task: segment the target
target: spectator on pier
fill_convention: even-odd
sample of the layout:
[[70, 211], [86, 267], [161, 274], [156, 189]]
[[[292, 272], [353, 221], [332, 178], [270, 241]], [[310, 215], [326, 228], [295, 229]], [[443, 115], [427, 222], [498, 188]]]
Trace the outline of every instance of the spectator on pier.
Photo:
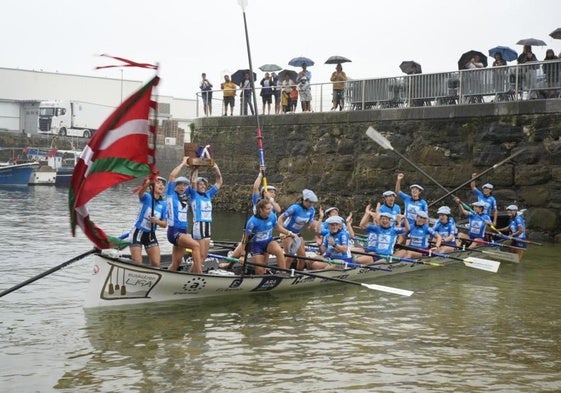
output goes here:
[[506, 62], [503, 58], [501, 53], [500, 52], [496, 52], [494, 56], [494, 61], [492, 64], [493, 67], [500, 66], [504, 66], [508, 64]]
[[230, 108], [230, 115], [233, 116], [233, 112], [235, 104], [235, 100], [237, 85], [231, 81], [229, 75], [224, 75], [225, 82], [221, 83], [221, 88], [223, 92], [224, 117], [228, 115], [228, 105]]
[[547, 49], [546, 53], [542, 67], [547, 83], [547, 87], [551, 90], [544, 91], [542, 94], [543, 98], [553, 98], [558, 97], [559, 91], [553, 88], [559, 88], [559, 74], [561, 70], [561, 64], [558, 62], [552, 63], [552, 61], [556, 61], [560, 59], [553, 53], [555, 52], [551, 49]]
[[249, 72], [245, 72], [243, 81], [241, 82], [240, 87], [242, 90], [241, 98], [242, 100], [243, 115], [248, 115], [248, 106], [253, 116], [254, 114], [254, 110], [252, 102], [252, 91], [251, 87], [250, 74]]
[[302, 77], [297, 85], [297, 89], [300, 97], [302, 112], [311, 112], [311, 102], [312, 96], [311, 91], [311, 87], [306, 77]]
[[344, 98], [345, 84], [347, 77], [345, 73], [342, 68], [342, 66], [339, 62], [336, 66], [336, 70], [332, 74], [330, 79], [333, 83], [333, 93], [332, 106], [331, 110], [336, 110], [338, 106], [340, 111], [344, 109]]
[[202, 73], [202, 79], [200, 83], [200, 87], [204, 110], [205, 115], [208, 116], [212, 115], [212, 90], [213, 86], [207, 78], [206, 73]]
[[267, 72], [264, 77], [260, 82], [260, 84], [262, 87], [260, 94], [262, 100], [263, 108], [262, 113], [265, 114], [265, 110], [267, 107], [267, 114], [270, 114], [272, 99], [273, 92], [272, 87], [272, 81], [269, 73]]
[[278, 75], [274, 72], [272, 72], [271, 77], [271, 84], [273, 93], [275, 114], [279, 114], [280, 113], [281, 103], [281, 92], [279, 79]]

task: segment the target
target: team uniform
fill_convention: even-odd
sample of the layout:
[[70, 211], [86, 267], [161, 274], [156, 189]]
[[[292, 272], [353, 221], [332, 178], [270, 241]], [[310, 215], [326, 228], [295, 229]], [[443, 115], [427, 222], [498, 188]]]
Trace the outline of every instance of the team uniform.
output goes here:
[[138, 217], [130, 233], [131, 239], [131, 246], [143, 246], [147, 249], [159, 245], [155, 233], [157, 225], [150, 223], [150, 217], [153, 216], [159, 220], [167, 220], [167, 206], [165, 200], [161, 199], [154, 201], [154, 207], [152, 210], [152, 204], [153, 198], [151, 193], [146, 192], [141, 196], [139, 196], [139, 202], [142, 204], [139, 209]]
[[305, 225], [313, 222], [315, 214], [315, 209], [313, 206], [308, 209], [306, 209], [302, 204], [298, 203], [290, 206], [281, 216], [284, 220], [283, 225], [286, 229], [296, 234], [300, 234]]
[[384, 228], [380, 226], [369, 223], [365, 230], [368, 234], [368, 241], [367, 246], [365, 249], [366, 252], [373, 252], [379, 255], [392, 255], [396, 241], [398, 236], [405, 233], [405, 228], [401, 227], [391, 226], [387, 228]]
[[396, 219], [397, 215], [401, 214], [401, 209], [399, 205], [395, 204], [391, 207], [384, 203], [380, 206], [379, 213], [388, 213], [392, 216], [391, 221], [391, 225], [394, 226], [396, 222]]
[[409, 246], [417, 248], [423, 248], [425, 249], [429, 247], [429, 242], [430, 238], [436, 236], [437, 232], [431, 228], [426, 224], [421, 225], [413, 225], [410, 230], [408, 236], [410, 240]]
[[471, 239], [484, 238], [487, 224], [487, 222], [492, 221], [488, 215], [484, 214], [479, 215], [478, 213], [468, 212], [469, 223], [468, 230], [468, 234]]
[[[511, 234], [514, 233], [518, 232], [520, 225], [524, 229], [522, 233], [516, 236], [516, 238], [525, 239], [526, 239], [526, 230], [525, 232], [526, 227], [524, 219], [521, 216], [517, 215], [509, 222], [509, 230]], [[512, 246], [514, 246], [520, 248], [526, 248], [526, 244], [527, 243], [514, 240], [512, 242]]]
[[245, 232], [248, 236], [253, 236], [251, 243], [251, 248], [250, 252], [257, 255], [261, 255], [265, 254], [268, 246], [271, 241], [273, 241], [273, 231], [276, 227], [278, 223], [276, 215], [272, 213], [266, 218], [262, 218], [254, 214], [246, 223]]
[[198, 192], [194, 187], [188, 187], [186, 193], [190, 199], [190, 203], [193, 215], [193, 224], [192, 233], [193, 239], [198, 240], [211, 237], [212, 208], [212, 204], [211, 200], [218, 191], [220, 189], [214, 185], [204, 193]]
[[[346, 262], [352, 262], [352, 257], [351, 252], [349, 247], [350, 237], [348, 231], [341, 229], [334, 234], [330, 232], [324, 236], [323, 242], [323, 246], [325, 250], [324, 257], [332, 259], [342, 260]], [[336, 245], [345, 246], [348, 248], [346, 252], [337, 249], [331, 245], [329, 241], [332, 237]]]
[[[182, 234], [187, 233], [188, 225], [187, 218], [188, 202], [186, 197], [178, 195], [175, 191], [175, 181], [171, 181], [167, 183], [166, 194], [166, 200], [168, 215], [168, 226], [167, 235], [168, 241], [174, 245], [177, 245], [177, 239]], [[190, 185], [187, 189], [186, 193], [189, 191]]]
[[401, 191], [400, 190], [399, 196], [404, 202], [404, 211], [405, 215], [409, 222], [411, 226], [415, 225], [417, 215], [417, 211], [421, 211], [428, 212], [428, 207], [427, 202], [423, 199], [414, 200], [411, 196]]
[[[439, 234], [443, 240], [442, 245], [446, 245], [455, 246], [456, 244], [455, 242], [458, 232], [455, 221], [452, 216], [448, 216], [448, 222], [445, 224], [438, 220], [434, 225], [432, 229]], [[445, 242], [444, 239], [448, 238], [449, 236], [453, 236], [452, 240]]]
[[490, 216], [493, 211], [497, 210], [497, 204], [496, 200], [494, 196], [485, 196], [483, 192], [477, 188], [473, 190], [474, 195], [477, 197], [478, 201], [483, 203], [484, 204], [483, 209], [483, 213]]

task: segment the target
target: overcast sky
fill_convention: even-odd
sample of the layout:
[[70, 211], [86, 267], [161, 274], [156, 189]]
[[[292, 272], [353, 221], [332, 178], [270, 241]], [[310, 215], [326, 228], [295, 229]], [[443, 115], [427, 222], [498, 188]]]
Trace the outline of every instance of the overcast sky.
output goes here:
[[[323, 64], [330, 55], [342, 55], [353, 61], [342, 65], [349, 78], [358, 79], [402, 75], [398, 67], [402, 60], [414, 60], [422, 64], [423, 73], [457, 70], [457, 61], [462, 53], [472, 49], [487, 53], [488, 49], [498, 45], [507, 45], [520, 52], [521, 46], [515, 44], [521, 38], [536, 38], [547, 42], [546, 47], [533, 47], [538, 59], [544, 58], [547, 47], [561, 53], [561, 41], [549, 37], [550, 32], [561, 26], [561, 0], [472, 0], [466, 1], [444, 0], [421, 1], [401, 0], [382, 1], [370, 0], [248, 0], [246, 11], [253, 67], [259, 78], [263, 75], [257, 68], [266, 63], [274, 63], [287, 68], [289, 59], [302, 55], [312, 58], [316, 64], [310, 68], [313, 83], [326, 82], [335, 66]], [[94, 71], [95, 66], [116, 63], [95, 55], [105, 53], [142, 62], [159, 62], [162, 81], [159, 93], [182, 98], [193, 98], [198, 88], [201, 73], [205, 72], [215, 88], [219, 88], [224, 72], [231, 73], [241, 68], [249, 68], [242, 12], [237, 0], [3, 0], [0, 67], [121, 78], [121, 71], [117, 69]], [[149, 80], [153, 71], [124, 68], [124, 79]]]

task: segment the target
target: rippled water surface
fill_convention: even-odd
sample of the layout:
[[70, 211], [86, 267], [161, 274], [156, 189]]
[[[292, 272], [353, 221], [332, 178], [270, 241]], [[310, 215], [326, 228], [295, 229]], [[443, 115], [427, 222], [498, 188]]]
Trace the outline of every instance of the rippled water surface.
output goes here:
[[[226, 298], [207, 304], [179, 304], [85, 312], [81, 306], [92, 268], [88, 257], [0, 299], [0, 391], [5, 392], [239, 392], [561, 392], [561, 292], [559, 288], [561, 246], [531, 246], [520, 265], [502, 263], [498, 274], [467, 268], [460, 264], [390, 277], [378, 283], [416, 291], [410, 298], [337, 284], [313, 291], [276, 295], [262, 294], [232, 301]], [[66, 190], [39, 186], [19, 191], [0, 189], [0, 211], [2, 215], [0, 261], [0, 291], [10, 287], [91, 249], [91, 245], [80, 233], [76, 239], [69, 235]], [[94, 220], [106, 231], [116, 236], [130, 227], [136, 212], [135, 198], [126, 187], [102, 194], [89, 206]], [[242, 216], [220, 216], [213, 228], [222, 239], [236, 240], [239, 235]], [[169, 249], [162, 232], [158, 234], [164, 250]]]

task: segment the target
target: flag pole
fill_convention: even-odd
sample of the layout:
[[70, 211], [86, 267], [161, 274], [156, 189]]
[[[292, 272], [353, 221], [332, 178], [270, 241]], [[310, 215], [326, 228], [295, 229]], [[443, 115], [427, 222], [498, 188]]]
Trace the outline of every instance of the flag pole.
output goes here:
[[238, 0], [238, 3], [242, 9], [247, 50], [249, 66], [250, 76], [250, 83], [254, 105], [254, 111], [256, 119], [257, 128], [256, 132], [259, 152], [259, 157], [260, 165], [263, 169], [263, 177], [262, 181], [263, 185], [263, 189], [267, 190], [267, 180], [265, 170], [265, 165], [263, 145], [263, 139], [258, 110], [254, 80], [253, 75], [254, 75], [253, 70], [250, 47], [249, 36], [248, 32], [246, 15], [245, 10], [248, 4], [248, 0]]
[[[155, 185], [157, 177], [156, 154], [157, 143], [158, 121], [158, 98], [159, 96], [157, 92], [158, 87], [156, 84], [153, 89], [153, 94], [155, 96], [154, 105], [154, 119], [151, 128], [153, 127], [152, 133], [153, 135], [153, 160], [151, 178], [152, 176], [151, 202], [151, 216], [154, 216], [155, 204]], [[151, 225], [151, 232], [155, 232], [156, 226], [153, 222]], [[157, 61], [156, 66], [156, 76], [158, 76], [159, 67], [159, 63]]]

